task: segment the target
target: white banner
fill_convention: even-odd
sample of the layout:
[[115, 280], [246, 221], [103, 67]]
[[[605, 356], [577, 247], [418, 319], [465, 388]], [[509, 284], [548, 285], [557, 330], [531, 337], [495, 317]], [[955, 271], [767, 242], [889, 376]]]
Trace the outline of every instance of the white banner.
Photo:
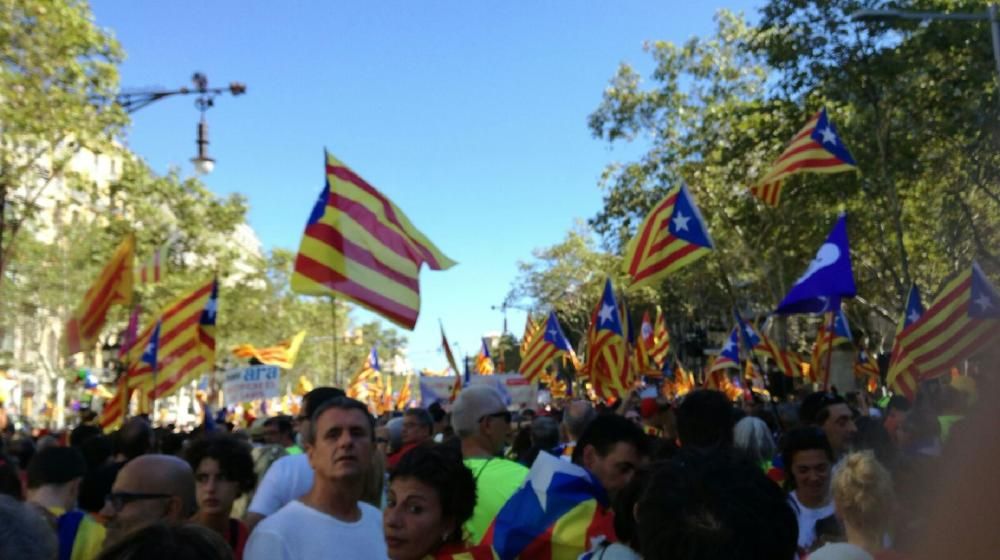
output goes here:
[[[501, 393], [511, 410], [519, 410], [523, 408], [537, 408], [538, 389], [536, 383], [530, 383], [519, 374], [497, 374], [489, 376], [471, 375], [470, 384], [484, 384], [492, 386]], [[422, 376], [420, 380], [421, 400], [422, 406], [426, 407], [435, 400], [443, 401], [442, 404], [446, 404], [455, 382], [455, 376]]]
[[280, 396], [280, 370], [277, 366], [263, 365], [259, 365], [226, 371], [223, 385], [224, 401], [225, 406], [233, 405], [254, 400], [274, 398]]

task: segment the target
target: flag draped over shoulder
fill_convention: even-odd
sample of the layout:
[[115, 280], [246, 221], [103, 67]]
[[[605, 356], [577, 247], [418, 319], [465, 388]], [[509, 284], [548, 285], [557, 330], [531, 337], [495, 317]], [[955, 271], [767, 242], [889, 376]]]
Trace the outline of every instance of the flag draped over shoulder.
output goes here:
[[855, 161], [837, 133], [824, 108], [817, 112], [792, 139], [783, 152], [765, 174], [750, 190], [753, 195], [774, 208], [779, 205], [781, 192], [784, 180], [791, 175], [804, 172], [823, 173], [835, 173], [856, 169]]
[[272, 347], [257, 348], [250, 344], [242, 344], [234, 348], [232, 352], [236, 357], [246, 359], [255, 359], [264, 365], [274, 365], [284, 369], [292, 369], [300, 347], [307, 333], [303, 329], [291, 338], [279, 342]]
[[533, 463], [523, 486], [511, 496], [499, 511], [483, 539], [484, 544], [489, 542], [500, 560], [519, 558], [546, 560], [575, 560], [590, 548], [591, 544], [602, 538], [613, 538], [613, 518], [608, 509], [608, 498], [599, 481], [585, 469], [542, 451]]
[[[126, 358], [129, 388], [141, 388], [144, 395], [151, 398], [160, 398], [172, 395], [179, 387], [215, 367], [215, 326], [218, 295], [218, 283], [214, 279], [196, 287], [167, 306], [156, 315], [154, 320], [138, 337], [132, 349]], [[153, 365], [142, 360], [156, 328], [160, 324], [155, 381], [154, 386]]]
[[913, 400], [919, 382], [945, 374], [960, 361], [968, 358], [1000, 338], [1000, 297], [977, 264], [974, 264], [947, 285], [920, 318], [901, 331], [895, 340], [888, 375], [888, 385]]
[[326, 183], [309, 218], [299, 249], [291, 282], [293, 292], [311, 295], [341, 295], [404, 328], [413, 330], [420, 310], [419, 270], [426, 263], [432, 270], [444, 270], [455, 264], [424, 236], [390, 200], [332, 155], [326, 154]]
[[488, 346], [486, 339], [481, 339], [481, 347], [479, 353], [476, 358], [475, 367], [476, 372], [481, 375], [492, 375], [495, 371], [494, 364]]
[[602, 297], [594, 309], [587, 335], [587, 350], [585, 370], [595, 392], [600, 399], [607, 401], [613, 401], [627, 394], [630, 389], [630, 358], [627, 345], [623, 314], [615, 299], [610, 278], [606, 282]]
[[857, 291], [854, 281], [846, 223], [846, 214], [841, 214], [823, 245], [819, 249], [805, 272], [795, 283], [774, 313], [783, 314], [808, 313], [822, 313], [839, 309], [842, 299], [855, 297]]
[[703, 257], [714, 247], [703, 218], [686, 186], [682, 184], [671, 189], [663, 200], [653, 207], [626, 248], [624, 269], [631, 279], [631, 287], [650, 285]]
[[131, 301], [134, 287], [133, 276], [135, 238], [130, 233], [119, 245], [108, 262], [85, 294], [83, 299], [65, 324], [62, 346], [63, 356], [69, 356], [85, 350], [92, 350], [97, 342], [100, 332], [106, 321], [108, 311], [113, 304], [128, 305]]
[[545, 372], [545, 368], [558, 356], [570, 355], [575, 362], [575, 354], [559, 323], [554, 311], [552, 311], [543, 326], [544, 330], [533, 338], [521, 362], [520, 373], [530, 382], [534, 381]]

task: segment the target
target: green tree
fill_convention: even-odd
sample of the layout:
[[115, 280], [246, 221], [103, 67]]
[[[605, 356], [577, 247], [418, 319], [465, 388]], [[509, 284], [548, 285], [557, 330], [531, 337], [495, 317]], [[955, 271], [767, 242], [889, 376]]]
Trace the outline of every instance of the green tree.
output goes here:
[[[87, 4], [77, 0], [6, 0], [0, 3], [0, 156], [0, 291], [8, 276], [7, 269], [14, 254], [15, 240], [38, 210], [37, 200], [65, 170], [70, 160], [81, 146], [100, 153], [113, 150], [112, 139], [127, 121], [125, 114], [112, 100], [118, 85], [117, 65], [123, 57], [119, 46], [111, 35], [97, 27]], [[7, 298], [0, 294], [0, 316]]]
[[[847, 16], [863, 4], [846, 0], [774, 1], [763, 7], [761, 24], [756, 29], [732, 13], [720, 11], [714, 36], [692, 39], [681, 46], [659, 41], [647, 46], [656, 64], [651, 87], [641, 88], [639, 74], [622, 64], [589, 122], [594, 136], [613, 142], [649, 138], [650, 150], [638, 161], [609, 167], [604, 176], [605, 205], [591, 221], [608, 249], [619, 255], [650, 207], [679, 181], [687, 182], [704, 214], [717, 246], [714, 254], [667, 279], [656, 292], [670, 313], [669, 299], [676, 292], [693, 305], [701, 322], [728, 316], [733, 304], [760, 313], [771, 309], [805, 267], [841, 209], [847, 210], [860, 298], [848, 309], [853, 323], [865, 332], [888, 337], [912, 277], [929, 293], [975, 257], [995, 275], [998, 222], [996, 86], [985, 26], [980, 26], [982, 42], [966, 40], [978, 30], [946, 23], [890, 29], [884, 24], [851, 22]], [[747, 194], [747, 187], [765, 171], [782, 146], [820, 106], [826, 106], [858, 162], [862, 174], [802, 175], [787, 180], [778, 209], [766, 208]], [[962, 2], [922, 2], [920, 8], [962, 8]], [[812, 329], [808, 320], [793, 319], [787, 334]]]

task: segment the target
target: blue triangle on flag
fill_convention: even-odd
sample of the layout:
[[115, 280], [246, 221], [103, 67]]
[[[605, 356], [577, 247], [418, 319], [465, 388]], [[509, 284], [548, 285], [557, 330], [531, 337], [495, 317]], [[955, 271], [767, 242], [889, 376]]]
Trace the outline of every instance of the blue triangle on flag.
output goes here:
[[970, 317], [982, 319], [1000, 319], [1000, 296], [991, 284], [977, 263], [973, 263], [971, 282], [971, 291], [968, 311]]
[[825, 149], [840, 160], [847, 164], [856, 165], [856, 162], [844, 144], [835, 127], [829, 119], [825, 108], [823, 108], [812, 133], [811, 138], [818, 143]]
[[923, 314], [925, 310], [922, 303], [919, 289], [915, 283], [911, 287], [908, 295], [903, 326], [904, 328], [917, 321]]
[[613, 290], [610, 278], [607, 278], [606, 283], [597, 317], [597, 330], [609, 330], [623, 337], [623, 330], [620, 318], [619, 309], [614, 297]]
[[705, 226], [705, 222], [693, 200], [686, 186], [681, 184], [669, 223], [669, 231], [674, 237], [698, 246], [712, 248], [713, 243]]
[[805, 272], [796, 282], [774, 312], [779, 314], [820, 313], [838, 310], [842, 298], [853, 298], [857, 293], [854, 281], [846, 225], [846, 214], [841, 214], [832, 230]]

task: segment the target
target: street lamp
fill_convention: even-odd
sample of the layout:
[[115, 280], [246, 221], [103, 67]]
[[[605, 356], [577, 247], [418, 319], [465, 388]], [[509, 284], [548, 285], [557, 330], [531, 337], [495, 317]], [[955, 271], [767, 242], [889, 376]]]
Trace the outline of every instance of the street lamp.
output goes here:
[[156, 101], [172, 96], [198, 94], [195, 104], [201, 115], [196, 131], [197, 155], [190, 160], [194, 166], [196, 174], [203, 175], [211, 173], [214, 169], [215, 161], [208, 153], [208, 126], [205, 117], [205, 112], [214, 105], [214, 100], [218, 95], [229, 93], [234, 96], [246, 94], [246, 85], [239, 82], [232, 82], [226, 87], [212, 88], [208, 86], [208, 80], [205, 74], [198, 72], [192, 76], [193, 88], [184, 87], [174, 90], [136, 90], [122, 93], [117, 96], [116, 101], [127, 113], [132, 113]]
[[855, 21], [870, 20], [892, 20], [896, 19], [926, 21], [933, 20], [974, 21], [989, 21], [991, 25], [992, 44], [997, 74], [1000, 79], [1000, 21], [998, 21], [998, 4], [990, 3], [986, 12], [968, 13], [956, 13], [909, 11], [896, 9], [862, 9], [851, 14], [850, 18]]

